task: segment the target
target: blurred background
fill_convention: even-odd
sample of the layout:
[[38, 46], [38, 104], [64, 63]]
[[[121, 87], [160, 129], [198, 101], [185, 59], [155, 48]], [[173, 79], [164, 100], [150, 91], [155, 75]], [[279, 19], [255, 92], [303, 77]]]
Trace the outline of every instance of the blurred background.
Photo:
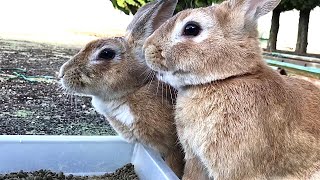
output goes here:
[[[50, 43], [59, 44], [80, 46], [97, 37], [116, 36], [123, 34], [126, 26], [132, 18], [132, 13], [128, 15], [124, 13], [135, 12], [141, 4], [137, 4], [133, 6], [125, 2], [136, 2], [132, 0], [122, 0], [52, 0], [0, 0], [0, 38], [9, 39], [25, 40]], [[293, 8], [293, 4], [292, 7], [287, 7], [288, 11], [282, 10], [279, 22], [280, 23], [277, 45], [277, 49], [295, 51], [298, 34], [299, 16], [299, 11]], [[320, 8], [315, 5], [312, 9], [310, 15], [307, 53], [320, 54], [320, 25], [319, 21], [320, 15]], [[261, 46], [266, 47], [271, 25], [272, 13], [268, 14], [259, 20], [259, 25], [260, 37], [265, 40]], [[208, 1], [204, 0], [196, 1], [189, 1], [185, 0], [179, 2], [178, 10], [189, 7], [204, 6], [216, 1]], [[289, 4], [285, 1], [300, 1], [298, 0], [283, 0], [283, 2]], [[112, 1], [115, 5], [118, 9], [114, 8]], [[143, 5], [145, 1], [140, 0]]]
[[132, 18], [132, 15], [127, 15], [113, 7], [111, 1], [107, 0], [0, 0], [0, 38], [5, 39], [9, 39], [24, 40], [57, 44], [82, 46], [89, 41], [97, 37], [114, 36], [118, 36], [122, 35], [127, 25]]
[[[298, 34], [299, 16], [299, 10], [292, 10], [281, 13], [280, 20], [280, 24], [277, 45], [277, 49], [282, 50], [295, 51]], [[320, 7], [317, 7], [311, 11], [310, 16], [309, 29], [308, 36], [308, 40], [307, 53], [320, 54], [320, 47], [319, 43], [320, 39], [320, 25], [319, 21], [320, 15]], [[259, 27], [258, 27], [261, 39], [269, 39], [271, 25], [272, 13], [270, 13], [260, 18], [259, 23]], [[263, 45], [263, 48], [267, 46], [266, 41]]]

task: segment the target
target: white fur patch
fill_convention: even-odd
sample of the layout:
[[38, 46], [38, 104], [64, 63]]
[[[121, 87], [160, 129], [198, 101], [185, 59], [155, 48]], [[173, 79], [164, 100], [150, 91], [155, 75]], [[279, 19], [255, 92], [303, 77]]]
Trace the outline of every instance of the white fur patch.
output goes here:
[[105, 116], [109, 117], [114, 118], [124, 124], [128, 126], [131, 126], [135, 119], [134, 120], [134, 116], [131, 111], [130, 108], [127, 103], [125, 103], [117, 101], [106, 102], [96, 97], [93, 97], [92, 100], [92, 105], [95, 107], [96, 111]]
[[222, 79], [224, 78], [216, 76], [213, 74], [209, 75], [204, 77], [205, 76], [198, 77], [197, 75], [189, 74], [185, 74], [180, 76], [174, 75], [173, 76], [172, 72], [161, 72], [162, 76], [158, 75], [158, 79], [167, 83], [174, 87], [174, 88], [178, 89], [183, 86], [190, 85], [194, 85], [203, 84], [211, 82]]
[[310, 179], [311, 180], [319, 180], [320, 178], [320, 170], [318, 171], [313, 174], [312, 175]]
[[[214, 17], [209, 16], [206, 14], [202, 12], [198, 12], [190, 14], [188, 17], [187, 17], [181, 21], [176, 23], [171, 35], [171, 39], [172, 45], [189, 40], [199, 43], [205, 40], [209, 37], [209, 33], [212, 29], [214, 25], [214, 19], [211, 19]], [[202, 29], [201, 33], [198, 36], [190, 38], [185, 37], [182, 35], [183, 33], [184, 28], [188, 22], [189, 22], [192, 21], [198, 23]]]
[[162, 73], [160, 74], [162, 75], [158, 74], [157, 73], [157, 77], [159, 80], [169, 84], [175, 88], [178, 89], [181, 85], [182, 84], [180, 79], [174, 76], [169, 72], [164, 72]]

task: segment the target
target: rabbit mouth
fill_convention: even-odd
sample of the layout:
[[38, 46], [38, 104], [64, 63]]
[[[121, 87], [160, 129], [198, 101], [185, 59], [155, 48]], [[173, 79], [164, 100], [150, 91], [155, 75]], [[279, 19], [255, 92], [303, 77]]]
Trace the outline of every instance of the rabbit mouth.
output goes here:
[[[187, 75], [191, 73], [190, 71], [186, 71], [179, 69], [180, 70], [170, 71], [172, 72], [168, 71], [158, 71], [157, 76], [160, 79], [164, 81], [165, 81], [166, 77], [168, 76], [178, 78], [182, 76]], [[167, 83], [169, 83], [168, 81]]]
[[179, 89], [180, 83], [181, 85], [180, 81], [180, 78], [179, 78], [171, 73], [172, 72], [158, 72], [157, 75], [157, 77], [159, 80], [169, 84], [176, 89]]
[[73, 81], [69, 81], [65, 78], [61, 78], [60, 80], [60, 84], [63, 89], [68, 93], [75, 94], [73, 93], [78, 93], [82, 94], [85, 92], [83, 92], [85, 88], [85, 84], [83, 82], [79, 81], [75, 82]]
[[185, 75], [191, 73], [190, 71], [186, 71], [180, 69], [178, 70], [174, 71], [173, 70], [172, 75], [176, 76], [174, 75]]
[[161, 71], [168, 71], [168, 68], [166, 62], [165, 56], [162, 50], [160, 50], [155, 46], [151, 45], [151, 46], [146, 48], [145, 51], [145, 57], [147, 66], [149, 66], [152, 70], [160, 72]]
[[147, 61], [147, 65], [151, 70], [159, 73], [164, 72], [168, 72], [168, 68], [162, 64], [151, 62], [152, 63], [148, 62]]

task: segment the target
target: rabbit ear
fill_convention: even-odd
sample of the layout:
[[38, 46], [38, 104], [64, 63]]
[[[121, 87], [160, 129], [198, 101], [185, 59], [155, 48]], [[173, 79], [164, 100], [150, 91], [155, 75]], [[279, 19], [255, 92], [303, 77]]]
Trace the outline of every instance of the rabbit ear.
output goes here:
[[277, 7], [277, 5], [282, 1], [280, 0], [230, 0], [229, 3], [230, 6], [236, 8], [241, 8], [242, 11], [245, 12], [247, 18], [248, 18], [251, 20], [256, 20], [260, 17], [270, 12]]
[[149, 36], [161, 25], [168, 19], [173, 15], [176, 5], [178, 1], [176, 0], [156, 0], [152, 2], [147, 4], [140, 8], [127, 28], [127, 35], [131, 36], [134, 40], [141, 40], [143, 41]]

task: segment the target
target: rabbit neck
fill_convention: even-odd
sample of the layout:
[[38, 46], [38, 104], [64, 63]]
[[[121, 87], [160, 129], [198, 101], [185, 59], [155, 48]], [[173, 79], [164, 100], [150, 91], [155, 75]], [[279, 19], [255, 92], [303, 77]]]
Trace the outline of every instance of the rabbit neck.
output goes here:
[[179, 87], [179, 92], [182, 92], [190, 90], [201, 89], [205, 89], [211, 87], [217, 87], [221, 84], [226, 82], [229, 81], [237, 79], [244, 77], [246, 77], [251, 76], [256, 74], [248, 73], [244, 73], [246, 74], [241, 74], [233, 76], [230, 76], [224, 79], [220, 79], [216, 80], [201, 84], [191, 85], [187, 85], [180, 88]]
[[114, 98], [111, 99], [106, 97], [100, 96], [93, 96], [92, 99], [92, 104], [98, 113], [99, 113], [105, 116], [105, 117], [114, 119], [118, 121], [127, 126], [130, 126], [134, 123], [135, 119], [132, 111], [130, 107], [130, 103], [129, 100], [131, 96], [138, 92], [141, 87], [136, 87], [138, 88], [135, 88], [130, 91], [128, 91], [121, 96]]
[[104, 100], [94, 96], [92, 99], [92, 104], [97, 111], [99, 113], [103, 115], [108, 118], [112, 118], [128, 126], [131, 126], [134, 121], [134, 117], [132, 112], [131, 111], [127, 98], [124, 97], [124, 98], [109, 100]]
[[[192, 92], [196, 92], [200, 90], [205, 90], [220, 89], [218, 88], [226, 87], [232, 84], [238, 80], [248, 79], [252, 78], [256, 78], [258, 79], [263, 78], [267, 73], [268, 75], [273, 74], [270, 76], [281, 76], [275, 72], [269, 67], [265, 65], [263, 65], [253, 71], [228, 77], [220, 80], [217, 80], [206, 83], [194, 85], [190, 85], [184, 86], [179, 88], [179, 93], [180, 95], [189, 96], [191, 91]], [[276, 81], [279, 78], [275, 78]], [[263, 74], [265, 75], [260, 75]]]

